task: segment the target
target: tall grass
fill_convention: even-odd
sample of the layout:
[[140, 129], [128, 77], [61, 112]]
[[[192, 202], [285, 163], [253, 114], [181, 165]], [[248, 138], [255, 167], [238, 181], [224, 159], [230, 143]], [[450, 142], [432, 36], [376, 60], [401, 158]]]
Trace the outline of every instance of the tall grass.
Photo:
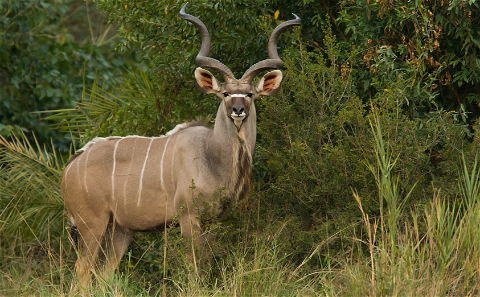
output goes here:
[[404, 208], [405, 199], [412, 199], [409, 192], [402, 198], [398, 192], [397, 179], [393, 172], [396, 160], [390, 155], [385, 141], [382, 136], [381, 127], [378, 119], [374, 114], [372, 125], [376, 149], [377, 164], [369, 166], [375, 177], [378, 187], [380, 209], [386, 204], [386, 209], [382, 211], [379, 219], [369, 217], [362, 207], [361, 197], [354, 191], [354, 196], [362, 212], [364, 229], [366, 229], [367, 239], [364, 243], [368, 249], [368, 256], [351, 265], [344, 265], [342, 276], [346, 284], [341, 288], [341, 292], [359, 296], [476, 296], [479, 292], [480, 286], [478, 282], [480, 249], [479, 215], [480, 211], [479, 199], [480, 195], [479, 172], [477, 159], [469, 171], [465, 157], [463, 161], [463, 170], [460, 182], [463, 190], [458, 201], [447, 201], [442, 198], [441, 189], [435, 189], [433, 197], [428, 205], [418, 207], [407, 212]]
[[[400, 191], [395, 170], [397, 158], [390, 153], [388, 140], [383, 138], [379, 119], [373, 115], [371, 123], [376, 164], [367, 164], [377, 184], [380, 214], [375, 216], [366, 212], [362, 204], [362, 197], [354, 190], [353, 195], [362, 214], [360, 225], [366, 233], [352, 237], [352, 246], [359, 246], [357, 254], [352, 247], [334, 257], [323, 267], [315, 267], [308, 262], [326, 248], [329, 239], [319, 238], [310, 255], [301, 263], [294, 263], [282, 250], [282, 233], [289, 224], [265, 226], [256, 230], [249, 230], [242, 243], [223, 241], [225, 253], [199, 268], [198, 273], [187, 259], [178, 230], [168, 229], [164, 248], [148, 247], [137, 260], [126, 254], [120, 269], [111, 279], [98, 279], [88, 293], [93, 296], [330, 296], [474, 296], [480, 293], [479, 277], [480, 273], [480, 168], [476, 158], [470, 166], [464, 157], [460, 181], [461, 190], [456, 201], [448, 201], [443, 198], [441, 189], [435, 189], [431, 202], [406, 210], [405, 201], [413, 198], [410, 191]], [[52, 162], [54, 154], [38, 154], [33, 146], [19, 139], [7, 142], [4, 138], [0, 144], [1, 158], [9, 158], [2, 170], [2, 182], [8, 181], [0, 192], [4, 207], [0, 216], [0, 238], [2, 246], [0, 253], [0, 296], [74, 296], [78, 294], [73, 270], [76, 254], [70, 250], [65, 225], [48, 223], [58, 217], [58, 209], [42, 208], [33, 200], [35, 195], [45, 195], [58, 207], [59, 194], [53, 183], [58, 180], [60, 164]], [[158, 284], [153, 283], [147, 273], [139, 271], [138, 266], [145, 256], [153, 253], [159, 271]], [[22, 233], [6, 227], [12, 222], [30, 231]], [[41, 211], [39, 223], [31, 210]], [[29, 211], [29, 201], [34, 203]], [[42, 222], [50, 228], [42, 228]], [[42, 185], [51, 189], [42, 190]], [[13, 203], [18, 207], [7, 207]]]
[[[0, 137], [0, 159], [2, 166], [0, 173], [0, 200], [2, 204], [0, 216], [0, 296], [63, 296], [79, 294], [73, 270], [76, 256], [68, 240], [68, 228], [63, 217], [63, 205], [59, 188], [61, 169], [62, 165], [53, 148], [42, 148], [37, 144], [30, 144], [25, 137], [9, 141]], [[127, 264], [110, 279], [97, 279], [94, 286], [86, 291], [93, 296], [251, 296], [255, 295], [276, 296], [315, 296], [316, 275], [309, 276], [296, 269], [280, 251], [277, 244], [281, 237], [281, 230], [270, 236], [251, 237], [245, 244], [229, 243], [229, 251], [226, 256], [216, 260], [211, 266], [205, 265], [200, 273], [196, 271], [184, 255], [187, 247], [181, 247], [184, 242], [179, 238], [177, 230], [173, 229], [171, 234], [165, 233], [165, 248], [162, 256], [161, 248], [153, 254], [165, 260], [156, 262], [165, 270], [171, 271], [168, 275], [164, 272], [164, 279], [159, 278], [158, 282], [164, 282], [165, 286], [152, 285], [142, 273], [136, 270], [136, 265], [143, 259], [137, 259], [135, 265]], [[127, 255], [124, 260], [128, 262], [132, 260]]]
[[[236, 249], [232, 246], [228, 255], [210, 266], [204, 266], [197, 274], [192, 264], [181, 254], [187, 247], [176, 249], [179, 242], [169, 243], [167, 250], [167, 268], [174, 271], [163, 279], [159, 278], [156, 285], [151, 283], [145, 275], [135, 269], [136, 265], [132, 264], [127, 264], [125, 269], [119, 270], [111, 279], [96, 278], [94, 287], [86, 289], [87, 295], [92, 296], [235, 296], [323, 296], [322, 279], [326, 274], [311, 273], [292, 264], [278, 247], [278, 241], [281, 237], [281, 230], [275, 234], [263, 237], [257, 241], [257, 246], [248, 244]], [[5, 265], [1, 266], [2, 280], [0, 284], [0, 296], [77, 296], [79, 292], [75, 279], [73, 269], [75, 255], [61, 246], [61, 250], [33, 255], [28, 253], [22, 254], [4, 254]], [[123, 261], [131, 261], [127, 255]]]

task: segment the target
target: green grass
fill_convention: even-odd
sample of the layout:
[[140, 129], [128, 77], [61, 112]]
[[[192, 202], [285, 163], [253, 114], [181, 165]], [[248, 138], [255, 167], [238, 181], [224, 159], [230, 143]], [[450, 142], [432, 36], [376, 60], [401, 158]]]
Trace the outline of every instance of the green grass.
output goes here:
[[[127, 265], [111, 279], [107, 280], [98, 279], [93, 287], [87, 290], [92, 296], [251, 296], [318, 296], [323, 288], [319, 273], [309, 275], [300, 268], [293, 266], [279, 250], [274, 237], [267, 241], [260, 240], [257, 247], [247, 247], [256, 249], [253, 258], [246, 254], [251, 252], [239, 249], [233, 250], [221, 260], [215, 263], [204, 265], [197, 274], [190, 263], [183, 258], [174, 262], [177, 266], [171, 268], [175, 271], [164, 279], [160, 277], [155, 284], [140, 271], [135, 271], [134, 265]], [[2, 257], [0, 295], [5, 296], [64, 296], [75, 295], [79, 292], [75, 285], [73, 269], [75, 258], [74, 253], [62, 247], [58, 252], [44, 253], [42, 249], [33, 251], [25, 248], [28, 252], [18, 257], [17, 253], [4, 251]], [[178, 257], [178, 251], [172, 251], [171, 256]], [[128, 254], [124, 260], [128, 263]]]
[[[168, 229], [168, 240], [162, 241], [163, 236], [137, 237], [132, 249], [141, 249], [139, 254], [128, 252], [115, 275], [109, 280], [98, 279], [88, 293], [92, 296], [474, 296], [479, 294], [480, 256], [480, 199], [479, 167], [476, 159], [470, 169], [464, 158], [460, 183], [461, 192], [455, 202], [443, 198], [441, 189], [435, 189], [431, 202], [408, 209], [404, 207], [406, 199], [416, 199], [408, 193], [401, 195], [398, 188], [398, 178], [392, 169], [396, 166], [396, 158], [390, 154], [377, 119], [374, 115], [371, 123], [375, 146], [376, 164], [367, 164], [377, 184], [380, 215], [373, 217], [363, 210], [362, 197], [353, 189], [351, 198], [357, 201], [362, 217], [353, 229], [363, 231], [349, 238], [350, 245], [344, 245], [344, 250], [330, 254], [328, 247], [329, 241], [343, 235], [337, 232], [328, 238], [320, 238], [307, 257], [298, 264], [282, 251], [282, 234], [289, 225], [289, 221], [238, 231], [244, 234], [235, 240], [220, 240], [211, 246], [212, 260], [198, 265], [198, 271], [184, 255], [187, 248], [176, 228]], [[58, 194], [51, 182], [43, 183], [42, 178], [55, 182], [56, 170], [44, 170], [49, 167], [59, 168], [47, 155], [35, 153], [33, 147], [20, 141], [7, 144], [4, 139], [0, 156], [9, 164], [2, 169], [3, 194], [14, 198], [4, 204], [0, 219], [0, 296], [78, 296], [73, 269], [76, 257], [67, 239], [67, 229], [64, 224], [44, 222], [52, 231], [37, 234], [36, 230], [46, 217], [32, 215], [31, 210], [46, 211], [34, 197], [47, 195], [46, 201], [57, 201], [52, 197]], [[12, 218], [18, 229], [14, 230], [8, 226]], [[321, 259], [321, 265], [311, 263], [313, 259]], [[35, 174], [30, 175], [20, 174], [27, 170]], [[34, 203], [34, 208], [28, 208], [30, 202]], [[43, 191], [42, 185], [51, 189]], [[58, 216], [56, 208], [51, 213]]]

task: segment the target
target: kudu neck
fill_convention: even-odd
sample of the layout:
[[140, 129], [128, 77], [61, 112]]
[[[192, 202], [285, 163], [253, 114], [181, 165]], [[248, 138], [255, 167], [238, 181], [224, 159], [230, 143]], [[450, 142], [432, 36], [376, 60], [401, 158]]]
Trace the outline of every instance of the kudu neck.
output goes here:
[[216, 143], [215, 147], [221, 148], [221, 154], [228, 153], [226, 154], [234, 153], [234, 144], [238, 143], [240, 139], [245, 142], [251, 154], [253, 154], [256, 140], [256, 111], [253, 101], [249, 111], [248, 117], [244, 119], [242, 125], [239, 130], [235, 125], [232, 120], [227, 114], [223, 100], [217, 112], [214, 128], [213, 137], [212, 141]]

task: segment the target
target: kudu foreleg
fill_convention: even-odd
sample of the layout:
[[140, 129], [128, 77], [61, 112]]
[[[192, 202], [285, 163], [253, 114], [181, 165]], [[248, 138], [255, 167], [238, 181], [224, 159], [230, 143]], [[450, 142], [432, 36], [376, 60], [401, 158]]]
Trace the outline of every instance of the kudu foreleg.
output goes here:
[[182, 212], [180, 216], [180, 223], [181, 233], [182, 237], [186, 240], [187, 244], [187, 252], [186, 256], [188, 261], [192, 263], [197, 271], [198, 264], [198, 260], [196, 250], [202, 247], [202, 240], [200, 237], [202, 230], [200, 225], [200, 221], [197, 214], [188, 209]]
[[209, 234], [205, 234], [201, 225], [199, 215], [195, 212], [187, 211], [183, 211], [180, 217], [180, 224], [182, 237], [186, 240], [187, 244], [187, 251], [186, 256], [188, 261], [193, 264], [195, 269], [196, 273], [198, 273], [198, 265], [203, 266], [204, 264], [209, 262], [211, 256], [208, 249], [209, 247], [209, 242], [216, 236]]

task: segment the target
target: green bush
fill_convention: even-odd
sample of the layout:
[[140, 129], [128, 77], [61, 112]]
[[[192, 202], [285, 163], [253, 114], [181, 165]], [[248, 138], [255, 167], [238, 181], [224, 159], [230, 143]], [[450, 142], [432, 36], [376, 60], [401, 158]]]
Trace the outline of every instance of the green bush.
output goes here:
[[36, 135], [39, 142], [43, 144], [49, 144], [51, 139], [64, 152], [68, 151], [70, 140], [65, 138], [63, 133], [56, 132], [49, 127], [51, 123], [42, 120], [42, 115], [33, 112], [71, 107], [81, 99], [84, 86], [92, 84], [95, 73], [101, 73], [101, 77], [110, 82], [115, 77], [115, 69], [125, 65], [125, 55], [112, 51], [115, 46], [114, 39], [111, 32], [115, 32], [114, 27], [105, 27], [103, 18], [91, 3], [72, 0], [29, 0], [27, 1], [1, 1], [0, 6], [0, 78], [0, 134], [8, 137], [12, 135], [19, 136], [21, 131], [28, 134], [30, 141], [34, 141], [32, 134]]
[[[374, 66], [378, 76], [376, 85], [380, 87], [375, 96], [367, 103], [363, 103], [356, 94], [355, 76], [357, 72], [355, 62], [360, 53], [352, 49], [345, 54], [328, 28], [325, 32], [325, 52], [316, 51], [308, 52], [300, 39], [285, 55], [285, 65], [283, 91], [277, 96], [270, 99], [262, 99], [259, 126], [260, 137], [256, 158], [257, 188], [262, 200], [262, 218], [273, 221], [291, 221], [284, 243], [287, 252], [297, 259], [304, 259], [319, 241], [339, 232], [351, 236], [360, 214], [352, 195], [353, 190], [363, 197], [363, 209], [373, 217], [379, 215], [381, 210], [377, 196], [378, 187], [368, 165], [375, 163], [375, 142], [369, 125], [372, 113], [378, 114], [378, 120], [382, 128], [386, 148], [397, 161], [392, 173], [399, 177], [398, 184], [399, 197], [405, 197], [411, 192], [412, 199], [408, 199], [407, 208], [427, 203], [436, 189], [441, 188], [445, 198], [455, 200], [458, 194], [458, 176], [461, 152], [470, 151], [469, 130], [465, 125], [457, 124], [452, 113], [433, 110], [422, 117], [412, 117], [407, 106], [411, 99], [419, 96], [412, 84], [416, 77], [409, 75], [414, 69], [391, 69], [386, 53], [380, 56]], [[342, 250], [343, 240], [330, 243], [331, 251]]]
[[[376, 57], [386, 49], [396, 58], [394, 62], [397, 69], [415, 69], [409, 74], [416, 79], [410, 81], [415, 91], [414, 96], [410, 98], [412, 116], [416, 113], [427, 113], [432, 109], [454, 110], [461, 114], [464, 121], [474, 121], [478, 116], [480, 97], [478, 91], [480, 80], [480, 39], [478, 11], [480, 7], [478, 2], [466, 1], [437, 2], [433, 1], [379, 1], [373, 2], [362, 0], [358, 1], [342, 2], [338, 20], [344, 27], [350, 44], [355, 44], [363, 49], [362, 56], [364, 74], [359, 78], [363, 83], [358, 87], [369, 97], [378, 90], [372, 83], [374, 77], [380, 78], [385, 73], [378, 73], [374, 66]], [[426, 100], [424, 93], [429, 93], [431, 97]]]
[[[202, 18], [211, 30], [213, 38], [212, 54], [239, 73], [252, 63], [265, 57], [266, 32], [298, 7], [305, 16], [305, 27], [283, 36], [281, 56], [285, 60], [283, 89], [277, 96], [257, 99], [259, 132], [255, 156], [252, 193], [231, 207], [220, 219], [208, 213], [209, 225], [219, 236], [209, 248], [213, 258], [196, 268], [184, 257], [189, 247], [181, 238], [179, 229], [174, 227], [161, 234], [138, 234], [122, 262], [116, 279], [96, 289], [106, 294], [116, 294], [120, 290], [140, 295], [167, 293], [181, 296], [216, 295], [302, 295], [388, 295], [468, 294], [477, 290], [474, 276], [479, 272], [474, 260], [478, 252], [475, 229], [478, 224], [478, 204], [463, 202], [478, 194], [477, 179], [468, 177], [469, 167], [478, 178], [475, 156], [480, 146], [480, 123], [476, 118], [474, 90], [477, 68], [474, 63], [476, 32], [467, 33], [477, 20], [467, 14], [478, 4], [455, 2], [437, 9], [435, 17], [430, 16], [434, 3], [402, 3], [395, 7], [383, 2], [362, 5], [352, 2], [324, 9], [313, 1], [239, 1], [221, 1], [215, 4], [192, 3], [187, 11]], [[60, 120], [60, 128], [79, 138], [81, 145], [96, 136], [139, 134], [147, 136], [162, 135], [178, 123], [214, 113], [219, 101], [194, 91], [193, 70], [200, 39], [194, 27], [178, 18], [178, 11], [183, 2], [170, 0], [159, 3], [132, 0], [127, 2], [103, 1], [99, 4], [111, 14], [111, 22], [119, 22], [125, 41], [120, 47], [143, 49], [144, 65], [130, 64], [115, 73], [115, 78], [101, 72], [89, 78], [76, 108], [57, 110], [50, 118]], [[30, 259], [24, 256], [28, 243], [38, 241], [48, 248], [60, 246], [58, 256], [38, 258], [39, 267], [51, 260], [52, 280], [37, 276], [26, 281], [22, 292], [39, 292], [27, 284], [40, 282], [45, 288], [52, 284], [54, 293], [66, 293], [65, 278], [70, 282], [74, 256], [62, 258], [63, 225], [58, 185], [61, 163], [40, 148], [26, 145], [15, 148], [5, 140], [0, 146], [1, 168], [0, 240], [4, 247], [11, 237], [19, 241], [14, 250], [4, 251], [1, 267], [11, 279], [26, 279], [15, 276]], [[462, 47], [466, 54], [455, 61], [452, 55], [459, 55], [458, 43], [448, 43], [435, 26], [450, 28], [446, 37], [468, 36]], [[450, 7], [461, 25], [451, 28], [451, 18], [442, 18]], [[219, 19], [218, 15], [234, 8], [242, 12], [243, 22], [238, 23], [239, 14], [231, 14]], [[449, 94], [457, 91], [460, 84], [466, 87], [452, 106]], [[340, 19], [318, 20], [326, 14], [340, 14]], [[51, 234], [60, 236], [59, 242], [48, 241]], [[411, 12], [417, 7], [419, 14], [400, 14], [404, 10]], [[397, 26], [404, 35], [392, 35]], [[347, 37], [341, 33], [342, 25], [347, 27]], [[474, 104], [461, 106], [470, 97]], [[61, 268], [65, 259], [70, 270]], [[435, 41], [446, 45], [440, 50]], [[285, 42], [293, 36], [293, 43]]]

